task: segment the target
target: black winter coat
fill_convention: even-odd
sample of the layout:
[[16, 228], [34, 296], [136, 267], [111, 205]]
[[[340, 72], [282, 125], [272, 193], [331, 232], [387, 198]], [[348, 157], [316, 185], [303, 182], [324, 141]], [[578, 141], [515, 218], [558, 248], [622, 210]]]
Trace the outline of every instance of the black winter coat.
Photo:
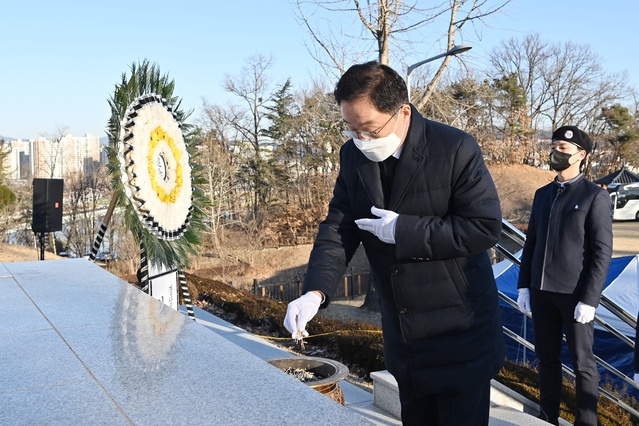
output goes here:
[[[322, 222], [311, 254], [304, 284], [304, 291], [321, 290], [327, 297], [327, 305], [360, 242], [364, 245], [380, 298], [386, 367], [395, 377], [404, 396], [420, 396], [437, 393], [455, 393], [469, 391], [483, 381], [490, 380], [502, 367], [505, 351], [499, 314], [496, 285], [486, 250], [496, 244], [501, 230], [501, 213], [496, 191], [477, 144], [471, 136], [458, 129], [425, 119], [412, 107], [410, 127], [397, 166], [389, 204], [385, 206], [378, 163], [367, 160], [350, 139], [342, 148], [340, 154], [340, 170], [326, 219]], [[383, 243], [374, 234], [359, 230], [354, 221], [359, 218], [373, 217], [370, 211], [372, 205], [399, 213], [394, 244]]]

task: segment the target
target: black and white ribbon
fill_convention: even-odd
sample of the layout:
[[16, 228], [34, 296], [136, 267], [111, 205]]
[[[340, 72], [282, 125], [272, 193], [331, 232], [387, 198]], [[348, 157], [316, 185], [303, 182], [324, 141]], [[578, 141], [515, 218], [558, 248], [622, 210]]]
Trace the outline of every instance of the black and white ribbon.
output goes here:
[[188, 316], [194, 320], [195, 320], [195, 317], [192, 304], [191, 298], [186, 279], [184, 272], [182, 270], [178, 270], [178, 276], [179, 280], [182, 294], [182, 301], [186, 308]]
[[140, 260], [141, 258], [140, 269], [139, 280], [142, 287], [142, 291], [149, 293], [149, 271], [148, 260], [145, 248], [143, 243], [140, 243]]

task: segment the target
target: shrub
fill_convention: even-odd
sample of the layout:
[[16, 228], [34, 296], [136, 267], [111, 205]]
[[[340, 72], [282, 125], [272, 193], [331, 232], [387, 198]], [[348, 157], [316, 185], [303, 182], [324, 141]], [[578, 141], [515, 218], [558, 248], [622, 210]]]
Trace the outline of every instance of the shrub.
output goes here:
[[16, 196], [14, 192], [10, 189], [4, 185], [0, 185], [0, 208], [3, 208], [8, 206], [14, 204], [16, 200]]

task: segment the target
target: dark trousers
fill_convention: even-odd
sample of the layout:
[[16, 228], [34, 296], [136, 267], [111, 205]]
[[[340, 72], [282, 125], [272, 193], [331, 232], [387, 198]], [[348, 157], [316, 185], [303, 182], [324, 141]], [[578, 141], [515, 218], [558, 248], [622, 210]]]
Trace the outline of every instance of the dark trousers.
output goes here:
[[423, 426], [427, 425], [458, 426], [481, 426], [488, 425], [489, 421], [490, 399], [490, 381], [487, 381], [477, 388], [469, 392], [461, 394], [437, 394], [405, 401], [400, 390], [401, 412], [401, 419], [404, 426], [418, 425]]
[[599, 376], [593, 351], [594, 337], [594, 320], [586, 325], [574, 321], [574, 311], [579, 299], [576, 295], [555, 293], [531, 289], [531, 306], [535, 338], [535, 351], [539, 361], [539, 382], [541, 418], [553, 424], [558, 424], [562, 382], [561, 353], [562, 335], [565, 331], [567, 344], [572, 357], [573, 369], [576, 376], [576, 400], [577, 408], [575, 425], [597, 425], [598, 386]]

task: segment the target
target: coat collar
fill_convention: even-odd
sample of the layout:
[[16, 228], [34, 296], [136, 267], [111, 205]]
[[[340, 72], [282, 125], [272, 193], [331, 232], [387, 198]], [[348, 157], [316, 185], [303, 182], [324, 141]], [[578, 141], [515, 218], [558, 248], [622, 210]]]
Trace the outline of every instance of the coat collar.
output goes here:
[[580, 174], [573, 178], [567, 181], [563, 182], [559, 182], [557, 178], [554, 179], [553, 183], [556, 187], [557, 188], [562, 187], [566, 189], [568, 189], [577, 185], [582, 181], [585, 179], [585, 178], [582, 172]]

